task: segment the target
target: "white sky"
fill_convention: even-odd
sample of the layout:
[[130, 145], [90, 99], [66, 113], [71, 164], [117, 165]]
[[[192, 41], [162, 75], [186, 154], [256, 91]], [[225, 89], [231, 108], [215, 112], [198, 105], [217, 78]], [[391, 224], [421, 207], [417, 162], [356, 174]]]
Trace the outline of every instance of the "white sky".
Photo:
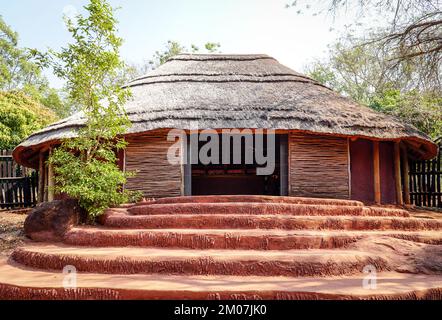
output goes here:
[[[154, 52], [163, 48], [167, 40], [175, 40], [188, 47], [192, 44], [202, 47], [205, 42], [220, 42], [222, 53], [264, 53], [274, 57], [287, 66], [302, 72], [305, 66], [316, 58], [323, 57], [326, 53], [328, 44], [332, 43], [344, 29], [344, 25], [354, 23], [354, 15], [345, 13], [334, 20], [327, 15], [312, 16], [314, 9], [302, 14], [297, 14], [297, 9], [285, 7], [287, 0], [109, 0], [114, 7], [122, 7], [116, 14], [119, 21], [119, 35], [125, 40], [121, 52], [124, 59], [132, 63], [140, 63], [151, 58]], [[49, 47], [57, 50], [71, 39], [62, 21], [63, 12], [68, 13], [76, 10], [81, 12], [82, 6], [88, 2], [84, 0], [22, 0], [18, 1], [0, 0], [0, 14], [20, 35], [20, 46], [35, 48], [45, 50]], [[52, 85], [59, 88], [63, 83], [49, 72], [46, 72]]]

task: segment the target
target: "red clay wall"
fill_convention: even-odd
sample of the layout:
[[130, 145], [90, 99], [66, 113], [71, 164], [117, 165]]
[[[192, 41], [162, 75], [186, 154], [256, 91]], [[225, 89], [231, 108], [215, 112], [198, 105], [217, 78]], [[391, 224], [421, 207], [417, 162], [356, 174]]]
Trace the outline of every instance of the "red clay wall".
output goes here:
[[394, 144], [391, 142], [381, 142], [379, 147], [380, 151], [380, 165], [381, 187], [381, 202], [387, 204], [392, 204], [396, 203], [395, 179], [394, 174]]
[[[359, 139], [355, 141], [350, 142], [351, 181], [351, 199], [358, 200], [368, 203], [374, 202], [373, 169], [373, 143], [369, 140]], [[392, 204], [396, 203], [395, 194], [394, 165], [394, 145], [390, 142], [380, 142], [379, 146], [380, 152], [381, 204]]]
[[350, 142], [350, 151], [351, 173], [351, 199], [358, 200], [369, 203], [374, 202], [373, 183], [373, 164], [372, 160], [373, 156], [372, 142], [368, 140], [358, 139], [358, 140]]

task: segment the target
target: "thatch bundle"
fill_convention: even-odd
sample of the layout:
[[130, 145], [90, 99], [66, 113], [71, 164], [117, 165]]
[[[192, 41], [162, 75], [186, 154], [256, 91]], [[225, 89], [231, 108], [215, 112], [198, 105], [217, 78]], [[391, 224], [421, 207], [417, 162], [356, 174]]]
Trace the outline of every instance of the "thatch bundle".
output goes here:
[[[190, 129], [196, 120], [200, 129], [213, 128], [267, 128], [354, 137], [363, 137], [382, 140], [395, 140], [402, 139], [409, 142], [414, 148], [420, 149], [418, 154], [423, 158], [431, 158], [436, 154], [437, 148], [426, 135], [392, 117], [379, 113], [339, 95], [321, 84], [280, 64], [274, 59], [266, 55], [208, 55], [180, 54], [170, 59], [162, 66], [142, 77], [138, 78], [127, 84], [134, 96], [126, 105], [128, 115], [133, 124], [127, 134], [132, 134], [167, 128]], [[21, 153], [27, 149], [35, 151], [41, 146], [64, 137], [72, 136], [75, 128], [82, 125], [83, 119], [79, 113], [49, 126], [26, 139], [15, 151], [16, 158], [28, 158]]]

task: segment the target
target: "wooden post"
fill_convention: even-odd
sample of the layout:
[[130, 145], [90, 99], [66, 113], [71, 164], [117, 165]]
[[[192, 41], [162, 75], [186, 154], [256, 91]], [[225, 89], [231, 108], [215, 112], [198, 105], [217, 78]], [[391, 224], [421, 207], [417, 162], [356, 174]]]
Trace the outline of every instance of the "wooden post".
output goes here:
[[280, 135], [280, 195], [283, 196], [288, 196], [288, 135], [284, 134], [285, 135]]
[[380, 169], [379, 148], [379, 141], [373, 141], [373, 163], [374, 183], [374, 199], [376, 204], [381, 204], [381, 197], [380, 176]]
[[396, 199], [397, 204], [399, 205], [403, 205], [402, 185], [401, 176], [401, 169], [400, 148], [400, 142], [395, 142], [394, 147], [394, 159], [395, 179]]
[[[48, 164], [48, 200], [49, 202], [54, 200], [54, 189], [53, 191], [54, 183], [54, 177], [53, 166], [52, 164]], [[52, 149], [50, 149], [49, 152], [49, 156], [51, 155], [52, 151]]]
[[44, 187], [45, 189], [44, 182], [45, 171], [44, 166], [44, 153], [40, 151], [39, 156], [39, 163], [38, 182], [38, 203], [42, 203], [44, 200]]
[[348, 165], [347, 163], [348, 179], [348, 190], [349, 190], [348, 194], [348, 198], [351, 199], [352, 197], [352, 187], [351, 180], [352, 182], [351, 171], [351, 154], [350, 145], [351, 143], [350, 138], [347, 138], [347, 159]]
[[48, 187], [47, 189], [48, 185], [48, 169], [46, 164], [44, 164], [44, 170], [45, 176], [44, 181], [45, 179], [44, 194], [44, 202], [47, 202], [48, 200]]
[[410, 205], [411, 203], [409, 185], [409, 166], [407, 149], [405, 145], [401, 148], [402, 154], [402, 172], [404, 179], [404, 198], [405, 204]]
[[185, 196], [192, 196], [192, 173], [191, 154], [192, 150], [191, 149], [190, 135], [184, 134], [181, 140], [181, 154], [182, 164], [181, 168], [182, 172], [181, 194]]

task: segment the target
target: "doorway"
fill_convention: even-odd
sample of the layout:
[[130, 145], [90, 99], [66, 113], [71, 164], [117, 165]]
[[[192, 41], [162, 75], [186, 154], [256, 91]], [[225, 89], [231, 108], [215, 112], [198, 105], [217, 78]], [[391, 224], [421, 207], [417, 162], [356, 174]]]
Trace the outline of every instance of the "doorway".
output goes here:
[[[198, 156], [198, 161], [191, 164], [185, 165], [184, 184], [184, 191], [185, 195], [287, 195], [288, 176], [287, 172], [288, 150], [286, 134], [276, 134], [274, 137], [274, 148], [268, 146], [268, 142], [266, 138], [262, 139], [263, 150], [257, 147], [257, 137], [253, 134], [249, 136], [241, 136], [240, 149], [238, 143], [235, 150], [233, 142], [229, 144], [230, 148], [222, 147], [221, 141], [232, 138], [218, 133], [218, 138], [219, 144], [218, 153], [214, 158], [209, 151], [209, 157], [216, 160], [209, 163], [205, 163]], [[273, 159], [274, 163], [272, 171], [262, 175], [262, 169], [267, 165], [257, 160], [259, 158], [258, 151], [269, 159]], [[194, 151], [200, 153], [201, 149], [211, 141], [198, 141], [198, 150], [192, 150], [189, 137], [188, 142], [187, 155], [190, 163], [191, 155]], [[274, 158], [269, 154], [274, 152]]]

